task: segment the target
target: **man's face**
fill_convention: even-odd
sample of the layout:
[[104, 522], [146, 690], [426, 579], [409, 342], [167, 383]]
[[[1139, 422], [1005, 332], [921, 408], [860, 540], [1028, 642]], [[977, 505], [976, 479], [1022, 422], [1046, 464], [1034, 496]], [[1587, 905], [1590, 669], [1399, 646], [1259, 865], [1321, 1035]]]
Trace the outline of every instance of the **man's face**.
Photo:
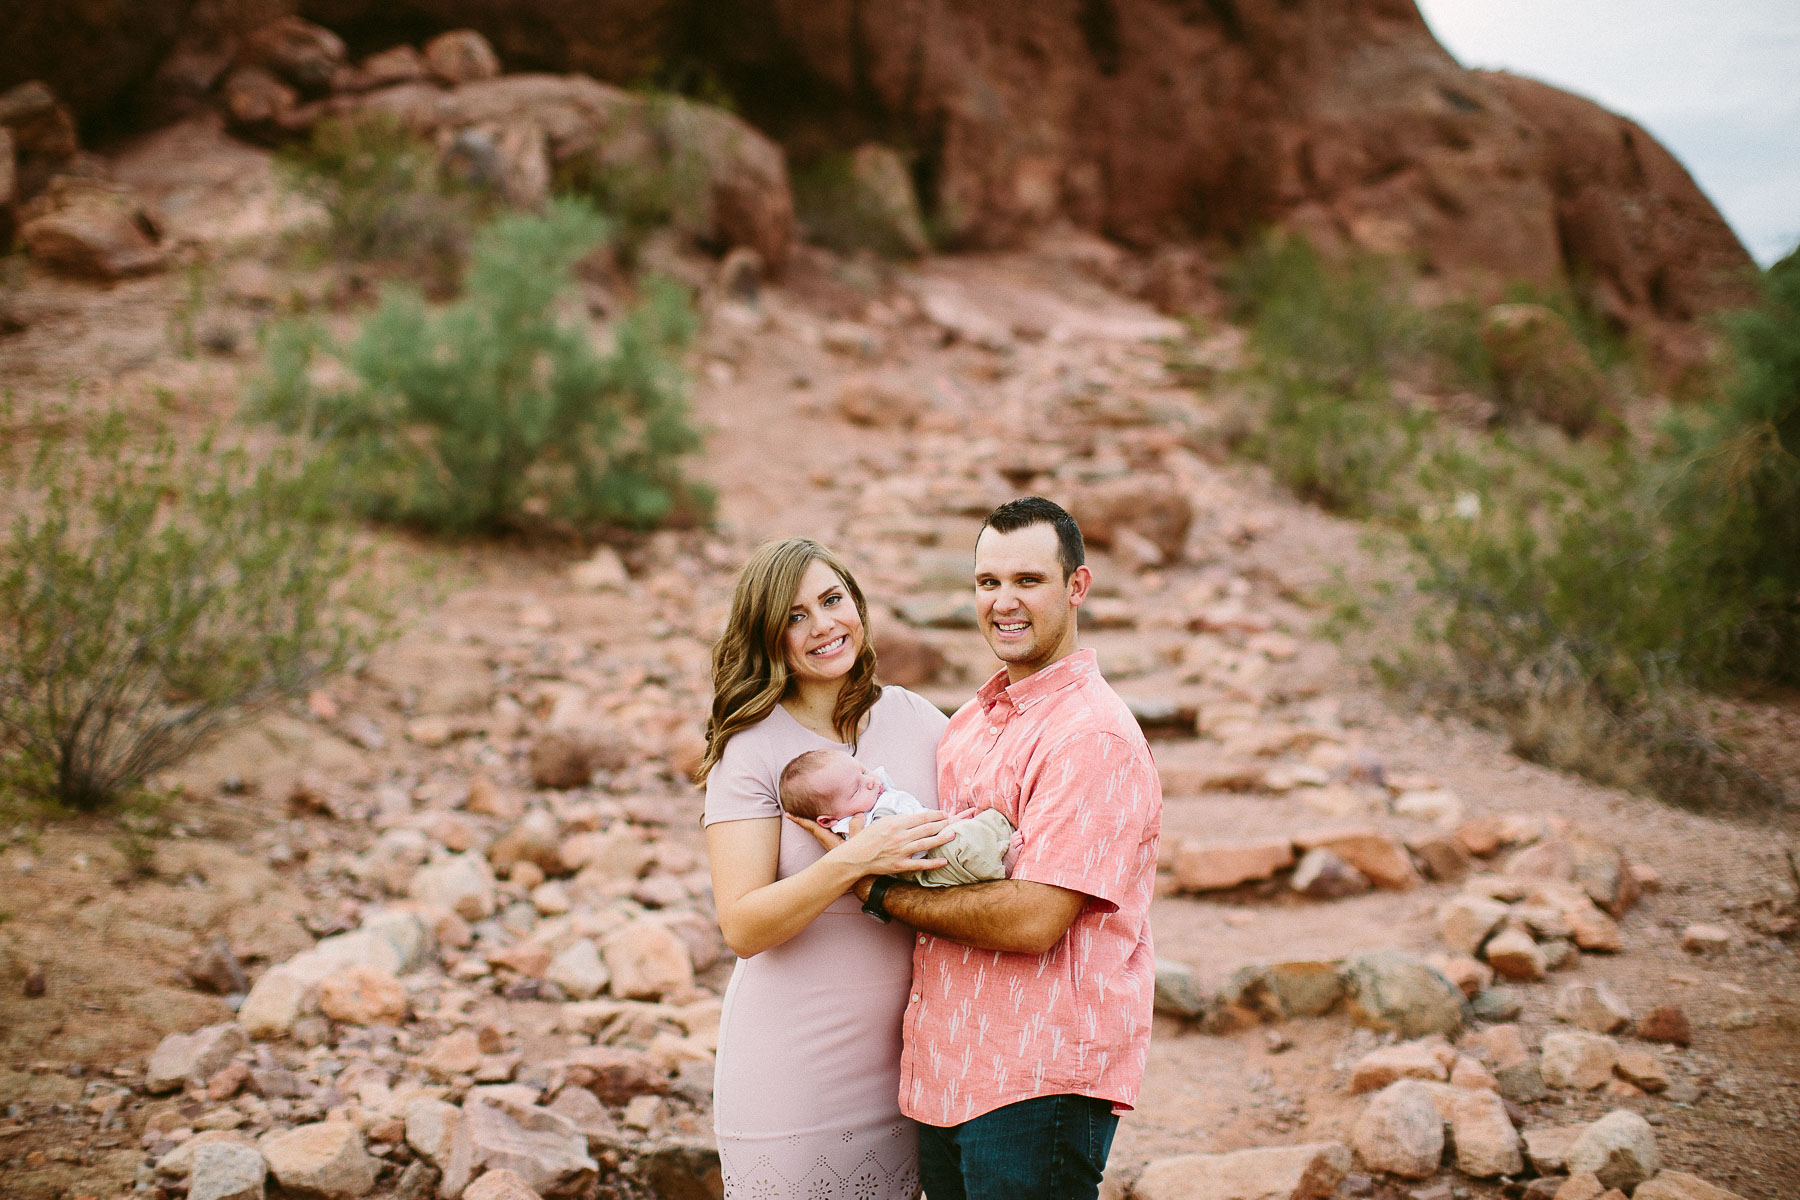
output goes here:
[[1076, 610], [1088, 591], [1091, 576], [1086, 566], [1078, 568], [1065, 581], [1058, 557], [1058, 540], [1053, 526], [1035, 523], [1007, 534], [985, 527], [978, 538], [975, 559], [976, 605], [981, 632], [993, 652], [1007, 667], [1011, 681], [1016, 682], [1072, 652], [1076, 646]]

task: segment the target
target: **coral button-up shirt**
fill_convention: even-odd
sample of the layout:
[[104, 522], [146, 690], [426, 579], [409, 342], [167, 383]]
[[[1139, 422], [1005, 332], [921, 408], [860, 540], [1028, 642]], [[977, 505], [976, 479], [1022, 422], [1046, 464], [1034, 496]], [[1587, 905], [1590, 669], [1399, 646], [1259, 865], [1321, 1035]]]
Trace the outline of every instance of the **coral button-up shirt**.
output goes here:
[[1017, 828], [1021, 845], [1010, 876], [1084, 893], [1088, 900], [1058, 945], [1041, 956], [982, 950], [924, 933], [915, 937], [913, 986], [904, 1023], [900, 1105], [906, 1115], [931, 1125], [951, 1126], [1020, 1100], [1068, 1092], [1110, 1101], [1118, 1112], [1134, 1106], [1147, 1058], [1154, 987], [1154, 960], [1149, 920], [1162, 808], [1160, 784], [1146, 741], [1126, 705], [1101, 677], [1092, 651], [1077, 651], [1009, 687], [1003, 669], [954, 715], [939, 746], [939, 802], [945, 813], [961, 817], [996, 808]]

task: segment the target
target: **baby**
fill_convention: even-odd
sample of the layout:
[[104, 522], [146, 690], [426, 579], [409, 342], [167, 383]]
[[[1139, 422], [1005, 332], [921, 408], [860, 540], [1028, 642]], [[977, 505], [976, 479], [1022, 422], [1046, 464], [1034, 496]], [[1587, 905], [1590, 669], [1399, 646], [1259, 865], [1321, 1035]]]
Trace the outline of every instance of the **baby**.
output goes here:
[[[862, 830], [868, 823], [884, 818], [927, 811], [913, 795], [896, 788], [884, 768], [869, 769], [844, 751], [819, 748], [797, 756], [786, 765], [779, 780], [780, 802], [786, 812], [848, 837]], [[954, 839], [923, 856], [948, 859], [946, 866], [912, 874], [906, 878], [923, 886], [947, 886], [1007, 878], [1014, 828], [1000, 812], [990, 809], [947, 826]]]

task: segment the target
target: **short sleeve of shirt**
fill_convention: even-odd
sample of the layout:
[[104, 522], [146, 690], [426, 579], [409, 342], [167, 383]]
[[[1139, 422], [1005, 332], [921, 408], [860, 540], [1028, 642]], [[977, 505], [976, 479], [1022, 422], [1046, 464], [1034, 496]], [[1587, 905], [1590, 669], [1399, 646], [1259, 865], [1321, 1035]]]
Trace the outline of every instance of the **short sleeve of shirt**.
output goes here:
[[1080, 733], [1059, 741], [1028, 768], [1032, 777], [1023, 780], [1023, 794], [1030, 798], [1021, 810], [1018, 828], [1024, 844], [1009, 877], [1052, 885], [1092, 896], [1103, 912], [1115, 912], [1140, 881], [1143, 857], [1157, 832], [1160, 790], [1152, 760], [1116, 733]]
[[758, 818], [780, 817], [782, 812], [775, 789], [776, 781], [763, 754], [756, 753], [749, 737], [741, 734], [729, 742], [707, 780], [703, 825]]

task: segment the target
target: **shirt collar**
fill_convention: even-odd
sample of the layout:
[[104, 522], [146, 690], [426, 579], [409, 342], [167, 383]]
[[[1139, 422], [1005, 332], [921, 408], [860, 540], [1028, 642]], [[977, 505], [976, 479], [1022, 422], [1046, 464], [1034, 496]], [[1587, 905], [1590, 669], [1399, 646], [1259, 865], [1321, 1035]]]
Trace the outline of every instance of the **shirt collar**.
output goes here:
[[976, 697], [985, 711], [1004, 701], [1017, 711], [1023, 712], [1052, 695], [1097, 673], [1096, 652], [1090, 648], [1076, 651], [1014, 684], [1008, 684], [1008, 673], [1003, 667], [977, 692]]

